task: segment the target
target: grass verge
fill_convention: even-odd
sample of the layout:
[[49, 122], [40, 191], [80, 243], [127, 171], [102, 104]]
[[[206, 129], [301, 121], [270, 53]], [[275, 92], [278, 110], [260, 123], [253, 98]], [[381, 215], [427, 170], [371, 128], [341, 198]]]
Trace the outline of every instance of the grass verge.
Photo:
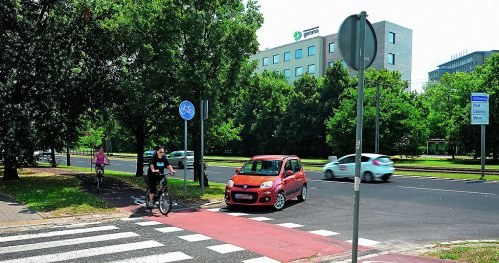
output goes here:
[[102, 213], [113, 213], [117, 211], [115, 208], [111, 207], [105, 202], [85, 191], [82, 187], [79, 180], [73, 176], [63, 176], [50, 173], [36, 173], [25, 170], [19, 170], [19, 175], [22, 180], [12, 181], [2, 181], [0, 184], [0, 192], [17, 200], [31, 208], [41, 212], [46, 217], [55, 217]]
[[[209, 187], [205, 187], [204, 195], [198, 181], [196, 182], [187, 179], [186, 184], [187, 193], [184, 199], [184, 179], [173, 177], [169, 177], [168, 182], [169, 189], [172, 195], [178, 199], [181, 199], [185, 202], [202, 203], [223, 201], [224, 199], [225, 184], [213, 182], [209, 182]], [[109, 168], [105, 170], [106, 176], [112, 177], [126, 182], [135, 187], [141, 189], [145, 189], [146, 185], [144, 179], [141, 177], [137, 177], [131, 173], [110, 170]], [[61, 168], [69, 170], [88, 173], [90, 169], [89, 168], [75, 167], [74, 166], [68, 167], [61, 166]]]
[[499, 263], [499, 244], [498, 240], [493, 242], [466, 242], [451, 244], [440, 244], [435, 247], [432, 251], [424, 253], [423, 255], [435, 258], [453, 260], [461, 262], [474, 263]]

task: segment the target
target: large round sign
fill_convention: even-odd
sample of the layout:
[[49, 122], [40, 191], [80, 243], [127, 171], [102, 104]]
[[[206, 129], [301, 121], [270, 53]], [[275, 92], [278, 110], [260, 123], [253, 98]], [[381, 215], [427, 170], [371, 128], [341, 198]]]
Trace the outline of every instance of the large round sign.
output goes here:
[[189, 101], [188, 102], [187, 100], [180, 103], [179, 110], [180, 116], [185, 120], [190, 120], [194, 117], [195, 113], [195, 109], [193, 104]]
[[[346, 64], [356, 70], [360, 69], [359, 61], [358, 59], [360, 55], [360, 33], [361, 22], [360, 15], [351, 15], [345, 19], [340, 27], [338, 35], [339, 50]], [[366, 24], [365, 28], [364, 49], [364, 68], [368, 68], [373, 62], [376, 56], [377, 50], [377, 39], [373, 28], [370, 22], [365, 18]]]

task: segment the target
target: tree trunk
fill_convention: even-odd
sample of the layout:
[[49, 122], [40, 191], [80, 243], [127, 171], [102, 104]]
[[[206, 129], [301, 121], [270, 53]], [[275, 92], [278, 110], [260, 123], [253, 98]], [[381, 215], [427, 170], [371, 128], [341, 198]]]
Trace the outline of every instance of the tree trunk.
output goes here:
[[20, 179], [17, 171], [17, 163], [15, 159], [11, 158], [5, 158], [4, 169], [4, 171], [2, 181], [17, 180], [19, 180]]
[[136, 132], [134, 132], [134, 136], [136, 140], [137, 161], [135, 177], [142, 177], [144, 173], [143, 172], [143, 163], [144, 159], [143, 156], [145, 141], [145, 136], [143, 131], [141, 130], [136, 130]]
[[55, 149], [52, 147], [50, 148], [51, 150], [50, 154], [51, 158], [51, 167], [55, 168], [57, 165], [55, 157]]

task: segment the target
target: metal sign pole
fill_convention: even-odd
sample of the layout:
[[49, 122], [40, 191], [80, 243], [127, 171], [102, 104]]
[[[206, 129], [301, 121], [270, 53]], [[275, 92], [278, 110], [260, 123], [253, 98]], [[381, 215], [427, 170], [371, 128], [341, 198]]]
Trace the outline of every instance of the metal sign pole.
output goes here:
[[357, 114], [356, 141], [355, 171], [354, 188], [354, 208], [353, 229], [352, 252], [352, 263], [357, 263], [358, 249], [358, 238], [359, 218], [359, 214], [360, 206], [359, 208], [360, 196], [360, 184], [361, 180], [360, 178], [361, 164], [362, 142], [363, 111], [364, 81], [364, 64], [365, 60], [364, 55], [365, 31], [366, 25], [366, 13], [364, 10], [360, 15], [360, 28], [358, 40], [359, 51], [358, 62], [359, 69], [358, 74], [358, 87]]
[[482, 124], [481, 127], [481, 175], [480, 180], [483, 180], [485, 175], [484, 171], [485, 169], [485, 160], [486, 156], [485, 153], [485, 124]]
[[201, 174], [201, 183], [202, 195], [204, 195], [204, 183], [205, 185], [204, 178], [205, 180], [204, 175], [204, 102], [205, 101], [201, 100], [200, 107], [200, 111], [201, 131], [201, 154], [200, 158]]
[[185, 162], [183, 166], [184, 166], [184, 199], [186, 199], [187, 195], [187, 188], [186, 184], [187, 178], [187, 141], [187, 120], [185, 120], [184, 123], [185, 123], [184, 128], [184, 154]]
[[379, 152], [379, 123], [380, 107], [379, 103], [380, 105], [379, 99], [380, 101], [380, 84], [377, 84], [376, 101], [376, 121], [375, 140], [375, 153], [378, 154]]

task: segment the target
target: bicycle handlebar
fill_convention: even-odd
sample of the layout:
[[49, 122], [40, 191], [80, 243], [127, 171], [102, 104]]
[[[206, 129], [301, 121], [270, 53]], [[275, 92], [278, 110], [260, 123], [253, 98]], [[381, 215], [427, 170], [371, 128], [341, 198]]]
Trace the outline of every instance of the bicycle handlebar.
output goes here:
[[164, 173], [158, 172], [159, 175], [164, 176], [173, 175], [177, 173], [175, 172], [167, 171], [169, 172], [162, 172]]

